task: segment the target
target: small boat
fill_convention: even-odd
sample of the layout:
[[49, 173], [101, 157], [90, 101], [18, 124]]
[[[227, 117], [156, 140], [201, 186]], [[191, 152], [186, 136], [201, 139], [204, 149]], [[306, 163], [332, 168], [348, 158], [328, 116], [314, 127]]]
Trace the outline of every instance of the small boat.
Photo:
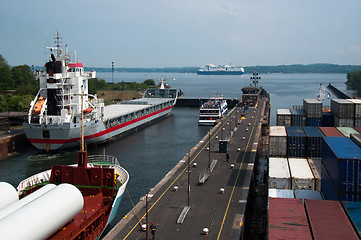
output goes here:
[[200, 109], [198, 125], [215, 125], [228, 111], [227, 104], [226, 100], [222, 97], [217, 95], [212, 97], [205, 103], [201, 105]]

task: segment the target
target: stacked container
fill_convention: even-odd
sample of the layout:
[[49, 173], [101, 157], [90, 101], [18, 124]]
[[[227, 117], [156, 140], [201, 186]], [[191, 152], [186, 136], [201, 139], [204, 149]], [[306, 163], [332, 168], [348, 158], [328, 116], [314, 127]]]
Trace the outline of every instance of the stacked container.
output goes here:
[[295, 189], [304, 190], [315, 190], [315, 180], [312, 172], [309, 166], [307, 159], [301, 158], [289, 158], [289, 163], [290, 173], [292, 177], [292, 189], [297, 190]]
[[287, 137], [286, 128], [283, 126], [272, 126], [270, 127], [269, 140], [269, 148], [270, 154], [269, 152], [270, 157], [286, 157], [287, 155]]
[[299, 198], [304, 200], [305, 199], [312, 199], [323, 200], [322, 196], [320, 192], [321, 191], [311, 190], [294, 190], [294, 192], [295, 198]]
[[276, 125], [279, 126], [291, 126], [291, 121], [292, 117], [291, 112], [289, 109], [278, 109], [276, 110], [277, 116], [276, 122], [277, 121]]
[[294, 191], [289, 189], [279, 189], [271, 188], [267, 191], [269, 191], [269, 197], [272, 198], [294, 198]]
[[292, 115], [291, 120], [291, 126], [305, 126], [305, 114], [303, 110], [304, 109], [300, 109], [296, 108], [297, 109], [292, 109], [290, 110]]
[[291, 189], [291, 180], [287, 158], [269, 158], [269, 188], [286, 189]]
[[351, 134], [350, 137], [351, 140], [357, 145], [361, 148], [361, 134]]
[[321, 126], [326, 127], [333, 127], [334, 125], [334, 116], [329, 112], [323, 112], [322, 115]]
[[331, 112], [334, 116], [334, 126], [339, 127], [354, 127], [354, 116], [355, 114], [354, 103], [344, 99], [332, 99], [331, 102]]
[[321, 157], [321, 149], [322, 139], [324, 135], [323, 134], [319, 129], [318, 127], [303, 127], [304, 132], [306, 136], [306, 157]]
[[331, 200], [357, 201], [361, 201], [361, 149], [348, 138], [342, 137], [325, 137], [322, 146], [322, 191], [326, 199]]
[[319, 127], [319, 128], [326, 137], [343, 137], [344, 135], [334, 127]]
[[359, 237], [361, 237], [361, 203], [359, 202], [342, 202], [342, 204], [349, 218], [355, 227], [358, 233]]
[[305, 152], [306, 146], [306, 137], [301, 127], [294, 127], [290, 126], [292, 127], [286, 127], [287, 135], [287, 153], [288, 157], [299, 157], [301, 158], [306, 156]]
[[306, 115], [307, 121], [307, 126], [319, 126], [321, 125], [322, 115], [322, 102], [316, 99], [303, 99], [303, 108]]
[[358, 132], [354, 129], [350, 127], [337, 127], [337, 130], [342, 133], [345, 137], [350, 138], [350, 135], [353, 134], [358, 134]]
[[302, 199], [276, 198], [269, 198], [268, 221], [268, 240], [279, 239], [298, 239], [311, 240], [312, 238], [303, 203]]
[[353, 103], [354, 105], [354, 127], [361, 127], [361, 99], [346, 99], [349, 101]]
[[347, 240], [359, 239], [357, 234], [343, 209], [341, 205], [338, 201], [315, 200], [309, 199], [305, 199], [305, 206], [312, 233], [315, 240], [322, 239], [349, 239]]
[[321, 191], [321, 166], [322, 162], [321, 159], [314, 159], [308, 158], [310, 159], [307, 159], [309, 165], [314, 177], [315, 181], [315, 190]]

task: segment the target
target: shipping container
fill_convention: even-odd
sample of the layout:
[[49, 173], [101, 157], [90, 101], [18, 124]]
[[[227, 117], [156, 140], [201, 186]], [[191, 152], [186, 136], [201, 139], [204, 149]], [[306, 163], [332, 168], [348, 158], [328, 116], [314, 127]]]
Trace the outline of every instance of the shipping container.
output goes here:
[[269, 191], [269, 197], [272, 198], [294, 198], [294, 191], [290, 189], [279, 189], [271, 188], [267, 191]]
[[297, 190], [295, 189], [310, 190], [315, 190], [315, 180], [312, 172], [309, 166], [307, 159], [301, 158], [289, 158], [288, 161], [289, 161], [289, 165], [292, 182], [292, 189]]
[[[353, 141], [348, 138], [342, 137], [325, 137], [322, 146], [322, 162], [337, 190], [340, 194], [340, 192], [356, 194], [361, 194], [361, 187], [360, 183], [361, 173], [361, 168], [360, 164], [361, 160], [361, 150]], [[321, 178], [324, 178], [323, 174]], [[323, 189], [323, 183], [322, 186]]]
[[315, 190], [321, 191], [321, 167], [322, 161], [319, 157], [319, 159], [313, 158], [308, 158], [307, 160], [309, 164], [311, 170], [315, 179]]
[[337, 130], [342, 133], [345, 137], [350, 138], [350, 134], [358, 134], [358, 132], [354, 129], [350, 127], [337, 127]]
[[322, 116], [322, 102], [316, 99], [303, 99], [303, 108], [307, 118], [321, 118]]
[[291, 126], [291, 119], [292, 117], [290, 109], [276, 109], [276, 115], [277, 113], [276, 121], [277, 126]]
[[359, 133], [361, 133], [361, 127], [354, 127], [355, 130]]
[[321, 191], [313, 190], [294, 190], [294, 194], [295, 198], [303, 199], [312, 199], [323, 200], [323, 198], [320, 192]]
[[355, 119], [353, 118], [346, 118], [334, 116], [334, 126], [337, 127], [352, 127], [350, 128], [354, 127], [355, 121]]
[[349, 101], [353, 103], [354, 105], [354, 117], [357, 118], [361, 118], [361, 99], [347, 99], [347, 101]]
[[[339, 200], [339, 193], [334, 183], [333, 183], [329, 174], [325, 168], [323, 164], [321, 164], [321, 173], [322, 177], [321, 182], [322, 193], [325, 199], [328, 200]], [[347, 199], [342, 199], [345, 200]]]
[[359, 238], [341, 205], [338, 201], [317, 200], [311, 199], [305, 199], [305, 206], [307, 213], [312, 233], [315, 240], [346, 239], [351, 240]]
[[361, 236], [361, 202], [354, 202], [346, 201], [342, 201], [342, 204], [350, 220], [359, 236], [360, 238]]
[[286, 128], [283, 126], [270, 126], [269, 139], [269, 156], [272, 157], [287, 157], [287, 137]]
[[269, 158], [269, 188], [287, 189], [291, 189], [291, 180], [287, 158]]
[[290, 126], [292, 127], [286, 127], [287, 137], [287, 156], [290, 157], [305, 157], [306, 145], [306, 137], [303, 131], [302, 127]]
[[354, 118], [354, 104], [351, 102], [344, 99], [331, 99], [331, 113], [335, 116], [339, 117], [340, 118]]
[[329, 112], [323, 112], [322, 115], [321, 126], [324, 127], [333, 127], [334, 125], [334, 116]]
[[351, 134], [350, 137], [351, 140], [357, 145], [361, 148], [361, 134]]
[[361, 118], [355, 118], [354, 121], [354, 127], [361, 127]]
[[318, 127], [303, 127], [304, 132], [306, 136], [306, 157], [321, 157], [321, 153], [322, 139], [324, 136], [322, 132], [320, 131]]
[[276, 198], [269, 198], [268, 219], [268, 240], [290, 239], [311, 240], [312, 238], [303, 203], [302, 199]]
[[305, 118], [306, 120], [305, 114], [303, 110], [304, 109], [300, 109], [296, 108], [297, 109], [292, 109], [290, 110], [292, 115], [291, 120], [291, 126], [305, 126]]
[[336, 127], [319, 127], [319, 128], [326, 137], [344, 137], [344, 135], [339, 131], [338, 131]]
[[307, 126], [311, 126], [318, 127], [323, 125], [321, 125], [322, 123], [322, 118], [310, 118], [308, 117], [306, 121], [307, 121]]

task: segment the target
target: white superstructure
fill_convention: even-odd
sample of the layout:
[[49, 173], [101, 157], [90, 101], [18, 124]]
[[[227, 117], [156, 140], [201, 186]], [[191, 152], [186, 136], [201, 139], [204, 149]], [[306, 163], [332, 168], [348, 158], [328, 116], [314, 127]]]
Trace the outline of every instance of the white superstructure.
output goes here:
[[215, 97], [210, 98], [207, 102], [202, 104], [200, 108], [198, 125], [213, 125], [217, 123], [228, 111], [227, 103], [225, 99], [223, 97], [217, 96], [213, 96]]

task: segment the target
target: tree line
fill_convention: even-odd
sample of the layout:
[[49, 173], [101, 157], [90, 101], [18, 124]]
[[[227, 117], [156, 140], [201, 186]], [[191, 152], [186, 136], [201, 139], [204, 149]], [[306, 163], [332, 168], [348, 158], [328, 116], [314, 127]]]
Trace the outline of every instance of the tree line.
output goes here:
[[352, 89], [357, 90], [359, 95], [361, 94], [361, 71], [357, 70], [350, 72], [347, 73], [347, 80], [346, 84]]

